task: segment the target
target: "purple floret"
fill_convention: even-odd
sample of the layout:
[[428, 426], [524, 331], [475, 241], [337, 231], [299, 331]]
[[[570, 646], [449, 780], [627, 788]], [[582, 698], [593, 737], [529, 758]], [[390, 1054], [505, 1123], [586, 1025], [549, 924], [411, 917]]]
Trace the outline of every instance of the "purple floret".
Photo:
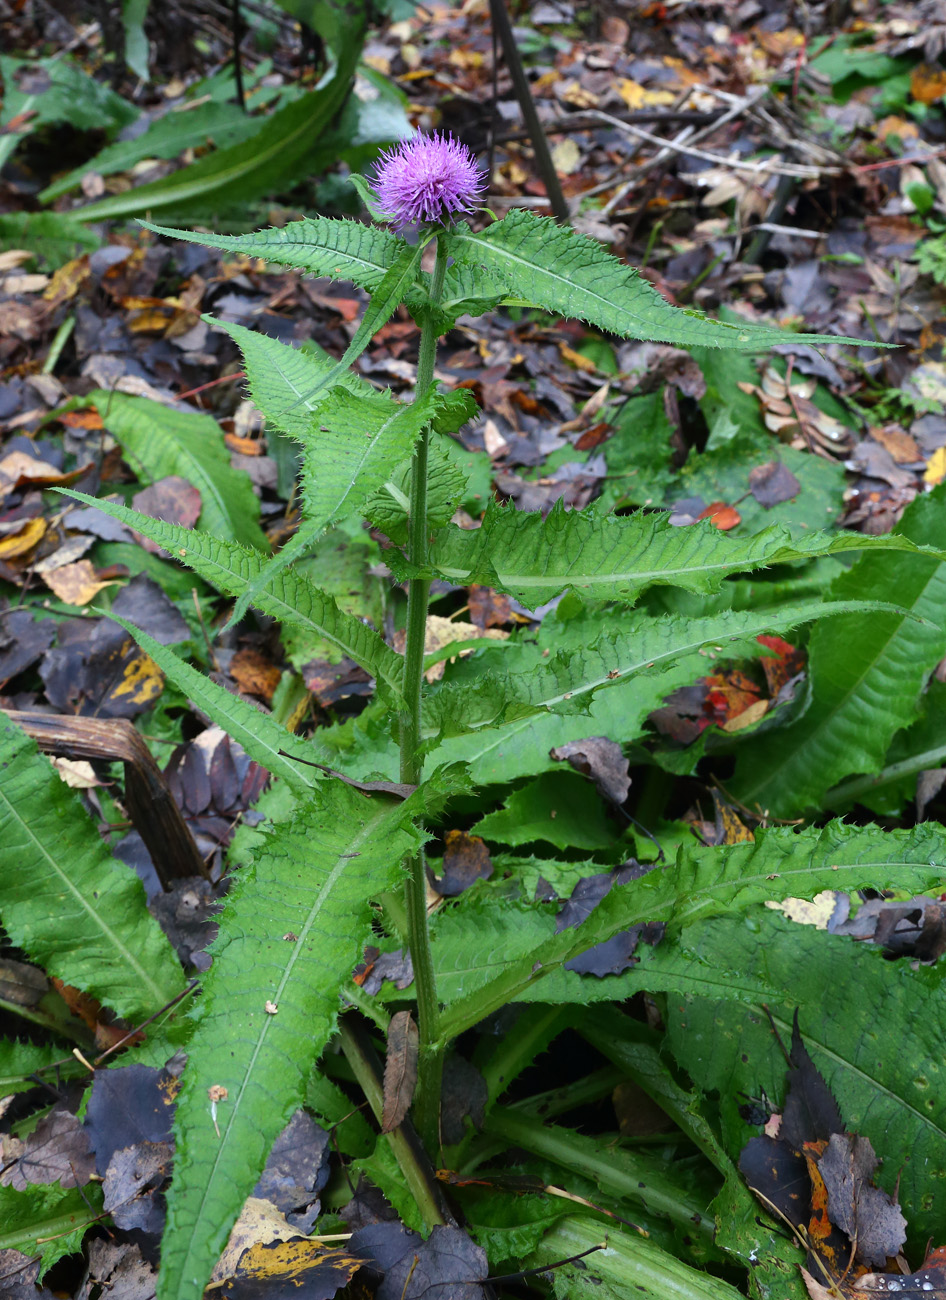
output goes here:
[[485, 178], [465, 146], [451, 136], [436, 133], [429, 135], [418, 135], [382, 154], [376, 171], [375, 187], [380, 207], [399, 229], [425, 224], [447, 224], [459, 213], [471, 211], [480, 204], [485, 186]]

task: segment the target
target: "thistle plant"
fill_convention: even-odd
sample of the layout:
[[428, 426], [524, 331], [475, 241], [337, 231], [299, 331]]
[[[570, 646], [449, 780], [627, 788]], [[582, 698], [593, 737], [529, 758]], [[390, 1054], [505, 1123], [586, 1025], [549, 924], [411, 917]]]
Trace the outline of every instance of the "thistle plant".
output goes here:
[[[557, 931], [547, 915], [521, 936], [507, 925], [483, 961], [458, 969], [430, 940], [424, 848], [447, 801], [487, 776], [482, 755], [501, 751], [504, 738], [531, 733], [537, 764], [510, 777], [541, 771], [561, 728], [581, 728], [605, 691], [621, 703], [630, 743], [666, 694], [702, 672], [701, 649], [752, 647], [758, 635], [874, 606], [861, 600], [808, 599], [766, 608], [669, 617], [634, 608], [639, 593], [657, 583], [710, 594], [731, 574], [868, 546], [917, 552], [908, 535], [880, 538], [768, 528], [752, 537], [727, 537], [707, 522], [673, 529], [663, 515], [553, 510], [546, 518], [490, 502], [478, 529], [465, 530], [450, 522], [466, 484], [443, 448], [476, 409], [468, 390], [442, 392], [434, 377], [438, 341], [459, 318], [515, 305], [578, 318], [621, 337], [757, 351], [791, 337], [775, 326], [722, 322], [671, 305], [634, 271], [588, 237], [524, 210], [472, 227], [486, 183], [465, 147], [450, 137], [420, 135], [383, 155], [372, 184], [353, 177], [375, 223], [312, 217], [253, 235], [231, 237], [147, 227], [155, 232], [351, 282], [371, 295], [363, 317], [342, 359], [299, 350], [234, 324], [213, 321], [240, 344], [251, 394], [271, 427], [303, 449], [302, 522], [294, 539], [273, 557], [106, 502], [94, 503], [151, 539], [235, 602], [233, 619], [254, 608], [329, 641], [376, 680], [370, 748], [295, 736], [134, 628], [129, 629], [172, 681], [270, 771], [290, 797], [252, 846], [252, 868], [242, 867], [225, 906], [198, 1012], [184, 1032], [188, 1057], [176, 1118], [176, 1160], [159, 1288], [164, 1300], [196, 1300], [278, 1133], [313, 1088], [313, 1069], [337, 1028], [340, 1008], [354, 1004], [382, 1029], [387, 1015], [351, 981], [351, 972], [377, 928], [410, 948], [420, 1054], [412, 1117], [432, 1159], [439, 1154], [441, 1079], [445, 1054], [457, 1037], [511, 1002], [566, 1003], [581, 997], [566, 965], [581, 953], [642, 921], [668, 920], [829, 887], [924, 885], [930, 862], [925, 848], [909, 869], [846, 844], [844, 833], [807, 847], [806, 867], [790, 873], [781, 866], [802, 842], [791, 833], [723, 862], [683, 854], [677, 864], [613, 888], [582, 927]], [[533, 608], [569, 591], [580, 609], [552, 651], [522, 637], [511, 668], [496, 644], [476, 654], [459, 678], [428, 686], [423, 673], [431, 580], [489, 585]], [[387, 567], [407, 591], [403, 658], [374, 629], [341, 609], [299, 563], [329, 528], [352, 519], [370, 521], [391, 540]], [[410, 402], [375, 389], [349, 367], [403, 302], [421, 329], [417, 373]], [[426, 1228], [440, 1217], [407, 1143], [391, 1147]], [[510, 1041], [496, 1079], [524, 1068]], [[815, 345], [839, 342], [834, 336], [793, 336]], [[219, 1099], [211, 1123], [207, 1090]], [[760, 853], [760, 871], [742, 859]]]

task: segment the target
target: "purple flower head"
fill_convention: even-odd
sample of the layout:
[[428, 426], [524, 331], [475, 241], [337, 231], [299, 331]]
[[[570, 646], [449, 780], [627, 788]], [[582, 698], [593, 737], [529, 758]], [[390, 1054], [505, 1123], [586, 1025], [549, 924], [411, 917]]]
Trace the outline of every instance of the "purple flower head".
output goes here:
[[430, 135], [418, 135], [397, 145], [381, 155], [375, 178], [375, 187], [380, 207], [399, 229], [425, 224], [448, 224], [456, 214], [473, 210], [481, 201], [486, 181], [467, 148], [451, 136], [434, 133]]

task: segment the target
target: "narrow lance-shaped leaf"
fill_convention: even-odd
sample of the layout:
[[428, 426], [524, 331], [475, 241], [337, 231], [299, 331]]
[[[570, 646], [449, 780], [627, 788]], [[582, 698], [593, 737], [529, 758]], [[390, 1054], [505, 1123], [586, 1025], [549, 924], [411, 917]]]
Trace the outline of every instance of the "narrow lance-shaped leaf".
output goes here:
[[134, 624], [112, 613], [111, 618], [127, 630], [170, 680], [254, 759], [275, 776], [279, 776], [294, 786], [310, 790], [323, 778], [318, 769], [308, 765], [329, 758], [314, 746], [289, 732], [269, 714], [255, 708], [253, 704], [229, 691], [195, 668]]
[[248, 474], [232, 467], [220, 427], [210, 415], [168, 407], [148, 398], [96, 390], [85, 399], [98, 410], [106, 427], [147, 483], [174, 474], [182, 477], [199, 490], [201, 497], [200, 525], [222, 539], [235, 541], [269, 552], [271, 547], [259, 524], [259, 505]]
[[[787, 529], [776, 524], [748, 538], [722, 533], [706, 520], [687, 527], [673, 527], [665, 514], [599, 515], [592, 510], [567, 512], [558, 503], [544, 520], [538, 512], [522, 512], [490, 502], [480, 529], [468, 530], [449, 525], [431, 542], [428, 571], [456, 584], [481, 583], [508, 592], [532, 609], [570, 587], [588, 598], [634, 600], [642, 590], [657, 583], [705, 593], [716, 591], [727, 575], [807, 558], [863, 550], [926, 551], [944, 559], [946, 547], [940, 542], [927, 547], [900, 533], [871, 538], [860, 534], [821, 532], [793, 537]], [[410, 576], [412, 569], [395, 553], [388, 559], [399, 577]]]
[[304, 556], [319, 536], [334, 524], [364, 508], [369, 498], [386, 480], [411, 449], [431, 419], [438, 396], [434, 385], [412, 403], [398, 404], [379, 394], [368, 397], [355, 396], [341, 387], [332, 391], [332, 401], [315, 415], [316, 428], [306, 438], [307, 453], [303, 479], [304, 519], [295, 536], [260, 572], [239, 599], [231, 617], [231, 623], [238, 621], [250, 605], [259, 603], [260, 593], [292, 563]]
[[286, 225], [250, 234], [231, 236], [175, 229], [141, 221], [141, 225], [156, 234], [223, 250], [235, 255], [258, 258], [277, 264], [294, 267], [314, 275], [347, 281], [372, 292], [379, 286], [387, 270], [402, 250], [405, 242], [389, 231], [353, 220], [309, 217]]
[[33, 741], [0, 712], [0, 839], [8, 868], [0, 874], [0, 918], [10, 940], [56, 977], [89, 993], [126, 1019], [146, 1019], [174, 999], [184, 986], [183, 973], [167, 939], [147, 910], [143, 885], [132, 870], [111, 856], [75, 793], [66, 786]]
[[[304, 628], [331, 642], [377, 679], [381, 692], [387, 692], [395, 703], [399, 701], [403, 661], [372, 628], [340, 610], [333, 598], [321, 591], [303, 575], [290, 571], [279, 575], [257, 599], [259, 609], [282, 622]], [[62, 494], [107, 513], [157, 543], [223, 593], [239, 598], [264, 569], [265, 561], [260, 552], [219, 540], [208, 533], [157, 520], [121, 505], [62, 488]]]
[[[227, 901], [213, 949], [215, 960], [205, 984], [200, 1020], [191, 1044], [175, 1121], [177, 1153], [164, 1239], [158, 1293], [162, 1300], [198, 1300], [246, 1196], [252, 1191], [273, 1141], [305, 1097], [308, 1074], [332, 1033], [339, 1008], [339, 988], [357, 961], [371, 930], [370, 898], [398, 884], [403, 857], [420, 843], [407, 805], [361, 795], [339, 782], [320, 785], [319, 801], [299, 811], [290, 825], [277, 828]], [[208, 1088], [218, 1090], [214, 1120]]]
[[824, 335], [793, 335], [776, 327], [751, 324], [738, 325], [713, 320], [696, 311], [673, 307], [633, 268], [615, 259], [592, 238], [525, 210], [515, 210], [477, 234], [462, 226], [447, 236], [447, 251], [461, 264], [485, 270], [484, 298], [493, 292], [497, 279], [510, 293], [548, 311], [583, 320], [623, 337], [662, 341], [676, 344], [760, 350], [779, 343], [822, 344], [842, 342], [864, 345], [868, 341]]
[[343, 355], [313, 390], [299, 401], [308, 402], [321, 390], [328, 390], [366, 348], [371, 339], [388, 321], [407, 294], [419, 269], [423, 246], [402, 243], [374, 292], [360, 324]]
[[447, 1009], [441, 1023], [441, 1035], [447, 1040], [534, 986], [540, 999], [542, 977], [591, 947], [640, 922], [666, 920], [674, 933], [698, 919], [741, 911], [765, 901], [779, 901], [796, 896], [810, 897], [822, 889], [895, 888], [917, 893], [940, 886], [946, 857], [946, 830], [926, 824], [909, 831], [864, 830], [835, 821], [822, 830], [781, 828], [757, 831], [755, 841], [721, 848], [680, 847], [675, 865], [657, 869], [636, 881], [614, 887], [579, 928], [560, 932], [514, 962], [483, 988]]
[[353, 24], [342, 57], [329, 81], [269, 116], [261, 135], [224, 149], [218, 150], [167, 177], [120, 194], [111, 195], [77, 210], [83, 221], [97, 221], [146, 212], [220, 211], [227, 206], [241, 206], [291, 181], [297, 183], [314, 148], [348, 95], [362, 47], [363, 27]]
[[[831, 594], [840, 597], [862, 591], [897, 604], [901, 611], [858, 615], [814, 629], [809, 648], [810, 701], [804, 715], [790, 726], [748, 740], [740, 752], [733, 790], [744, 803], [769, 809], [777, 816], [790, 816], [820, 804], [829, 787], [851, 774], [879, 772], [895, 732], [915, 720], [921, 691], [929, 675], [946, 653], [946, 563], [924, 555], [868, 555], [831, 585]], [[917, 544], [940, 545], [945, 535], [946, 484], [912, 503], [898, 528], [904, 537]]]
[[661, 672], [668, 664], [710, 646], [719, 654], [758, 650], [754, 639], [763, 632], [786, 631], [805, 622], [851, 612], [885, 608], [873, 602], [811, 602], [756, 611], [728, 611], [699, 620], [675, 616], [655, 618], [640, 614], [621, 620], [623, 626], [600, 637], [591, 647], [554, 654], [543, 666], [526, 673], [491, 671], [481, 681], [446, 686], [423, 701], [422, 714], [425, 730], [455, 735], [549, 709], [559, 712], [585, 711], [591, 695], [635, 674]]

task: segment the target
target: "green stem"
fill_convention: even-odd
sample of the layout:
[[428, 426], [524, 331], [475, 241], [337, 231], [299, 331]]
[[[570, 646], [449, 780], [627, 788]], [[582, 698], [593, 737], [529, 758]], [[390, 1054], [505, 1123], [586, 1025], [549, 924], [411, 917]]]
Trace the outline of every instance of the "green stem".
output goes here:
[[[443, 1065], [443, 1047], [437, 1043], [439, 1010], [426, 907], [426, 857], [421, 850], [410, 860], [405, 892], [409, 947], [413, 965], [418, 1013], [419, 1047], [418, 1080], [415, 1102], [416, 1124], [430, 1151], [436, 1150], [439, 1139], [439, 1110]], [[403, 782], [417, 785], [422, 778], [423, 761], [419, 754], [421, 735], [421, 705], [429, 584], [423, 577], [409, 580], [403, 691], [406, 707], [400, 718], [400, 775]], [[411, 476], [408, 524], [408, 559], [421, 569], [426, 564], [428, 541], [427, 506], [427, 485], [430, 427], [423, 431], [414, 454]], [[436, 261], [431, 279], [430, 310], [423, 324], [415, 390], [417, 395], [425, 394], [433, 380], [439, 328], [433, 319], [442, 294], [447, 260], [442, 238], [438, 236]]]
[[[422, 1152], [415, 1148], [416, 1136], [411, 1142], [411, 1135], [404, 1124], [385, 1136], [428, 1229], [447, 1222], [439, 1204], [439, 1190], [432, 1172]], [[383, 1091], [375, 1055], [368, 1038], [364, 1031], [348, 1017], [342, 1017], [339, 1023], [339, 1041], [344, 1055], [379, 1124], [383, 1109]]]

